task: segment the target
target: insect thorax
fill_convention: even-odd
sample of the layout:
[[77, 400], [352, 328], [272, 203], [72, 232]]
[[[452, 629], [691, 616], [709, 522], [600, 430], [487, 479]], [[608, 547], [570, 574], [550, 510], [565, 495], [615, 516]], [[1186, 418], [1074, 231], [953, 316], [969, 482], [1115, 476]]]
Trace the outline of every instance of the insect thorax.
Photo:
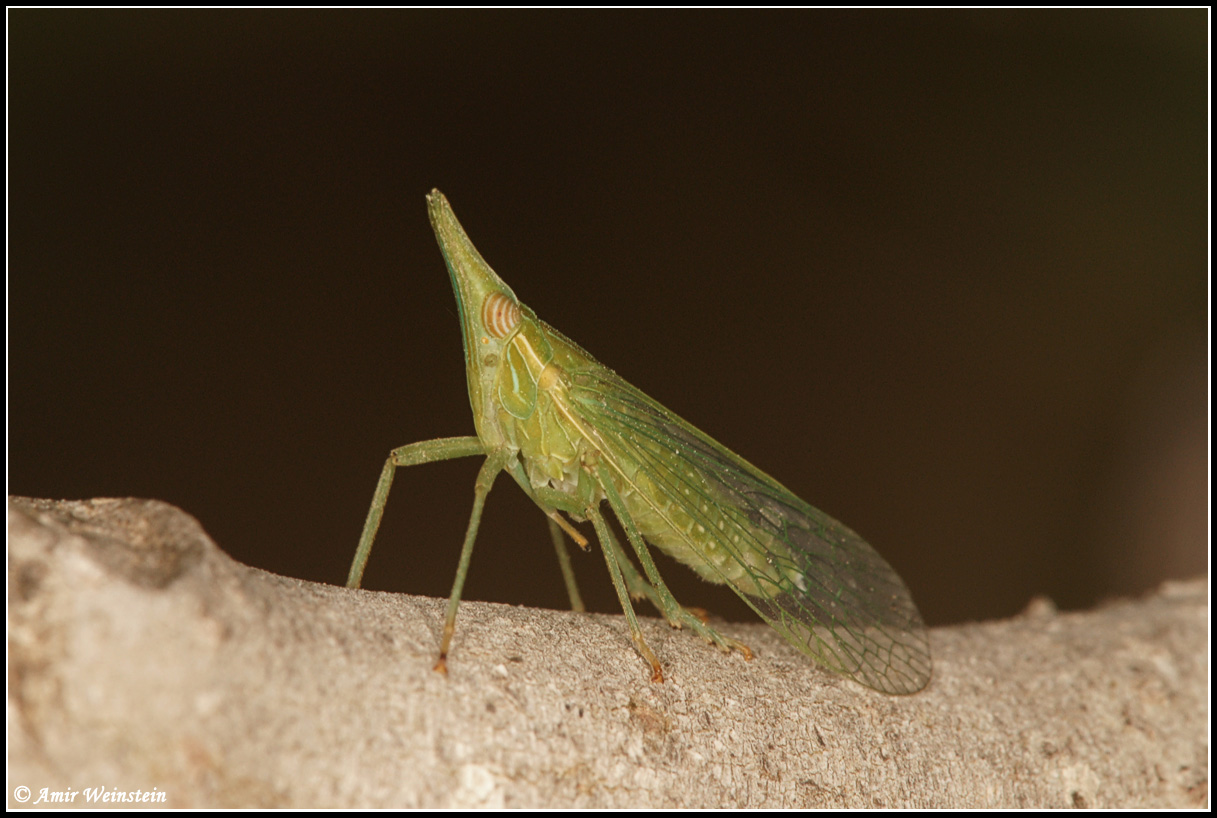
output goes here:
[[569, 368], [587, 365], [581, 356], [539, 321], [524, 320], [518, 331], [505, 342], [494, 394], [499, 431], [504, 442], [518, 450], [528, 477], [534, 487], [548, 486], [576, 497], [582, 463], [590, 445], [578, 428], [565, 417], [559, 404], [563, 400], [566, 387], [565, 374]]

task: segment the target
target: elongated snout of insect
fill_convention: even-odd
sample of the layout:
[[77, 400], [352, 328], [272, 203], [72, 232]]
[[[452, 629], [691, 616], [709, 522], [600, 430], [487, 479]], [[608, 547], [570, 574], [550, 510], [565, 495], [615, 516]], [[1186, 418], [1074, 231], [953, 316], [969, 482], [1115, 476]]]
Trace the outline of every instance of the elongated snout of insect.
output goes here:
[[466, 350], [476, 348], [475, 335], [482, 331], [482, 311], [487, 301], [492, 295], [507, 296], [511, 302], [517, 302], [513, 292], [483, 259], [462, 228], [445, 196], [436, 189], [427, 196], [430, 221], [447, 264], [460, 311]]

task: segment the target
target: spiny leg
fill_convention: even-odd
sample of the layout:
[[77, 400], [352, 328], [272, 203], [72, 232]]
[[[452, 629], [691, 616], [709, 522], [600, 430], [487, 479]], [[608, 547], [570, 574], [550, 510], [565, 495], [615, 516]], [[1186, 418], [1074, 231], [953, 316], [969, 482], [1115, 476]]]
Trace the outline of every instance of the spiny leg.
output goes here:
[[602, 463], [596, 463], [597, 479], [637, 555], [645, 573], [659, 599], [658, 606], [670, 623], [678, 627], [687, 626], [704, 639], [724, 651], [739, 650], [749, 662], [753, 656], [750, 648], [740, 641], [720, 634], [696, 615], [682, 607], [673, 596], [662, 579], [637, 528], [636, 524], [613, 484], [606, 466]]
[[657, 658], [645, 642], [639, 626], [616, 558], [608, 544], [611, 540], [611, 534], [605, 521], [597, 508], [593, 506], [586, 510], [586, 515], [591, 519], [598, 535], [610, 574], [621, 605], [626, 616], [631, 638], [640, 654], [650, 663], [653, 672], [651, 682], [663, 683], [663, 674]]
[[[509, 471], [524, 490], [551, 518], [550, 527], [569, 592], [573, 589], [572, 606], [576, 610], [583, 610], [581, 600], [575, 605], [577, 590], [574, 585], [573, 572], [567, 573], [569, 561], [564, 542], [555, 525], [565, 522], [559, 511], [564, 511], [579, 518], [590, 517], [590, 512], [571, 495], [546, 487], [533, 487], [527, 479], [522, 467], [518, 462], [509, 464]], [[611, 529], [607, 525], [598, 533], [603, 549], [610, 551], [619, 568], [630, 598], [636, 600], [647, 599], [663, 615], [665, 609], [655, 589], [640, 575], [619, 544]], [[588, 544], [585, 539], [572, 532], [568, 523], [564, 528], [585, 551]], [[668, 620], [673, 627], [681, 627], [680, 621]]]
[[[638, 601], [646, 598], [661, 614], [665, 613], [663, 605], [653, 586], [640, 575], [632, 562], [627, 556], [610, 528], [606, 528], [607, 538], [606, 544], [612, 549], [615, 558], [620, 566], [625, 584], [632, 599]], [[670, 622], [675, 627], [680, 627], [679, 622]]]
[[584, 612], [586, 609], [578, 590], [576, 580], [564, 539], [562, 530], [552, 516], [548, 521], [548, 525], [571, 603], [572, 610], [578, 612]]
[[[619, 544], [610, 528], [610, 534], [612, 538], [612, 545], [622, 571], [624, 579], [632, 599], [638, 601], [645, 599], [662, 615], [666, 615], [666, 611], [660, 596], [653, 586], [643, 578]], [[681, 606], [687, 612], [698, 618], [703, 624], [708, 623], [708, 616], [705, 609], [688, 606]], [[681, 629], [684, 621], [678, 620], [669, 620], [669, 624], [674, 628]]]
[[435, 439], [407, 445], [394, 449], [390, 454], [382, 470], [349, 573], [347, 583], [348, 589], [359, 587], [382, 516], [396, 468], [475, 455], [486, 455], [485, 448], [478, 437], [466, 437]]
[[447, 675], [446, 659], [455, 628], [456, 617], [461, 595], [486, 498], [498, 474], [512, 455], [508, 450], [502, 449], [489, 455], [480, 468], [475, 485], [475, 494], [474, 503], [446, 614], [438, 660], [433, 669]]
[[589, 541], [562, 516], [559, 509], [563, 509], [572, 514], [578, 507], [569, 496], [547, 488], [536, 488], [532, 486], [518, 458], [513, 458], [507, 465], [507, 471], [521, 488], [549, 518], [549, 528], [570, 600], [572, 610], [583, 613], [586, 609], [579, 593], [575, 577], [566, 546], [562, 536], [563, 530], [582, 550], [587, 550]]
[[[606, 539], [602, 543], [610, 548], [621, 570], [624, 581], [631, 600], [638, 601], [645, 599], [653, 605], [660, 614], [665, 614], [664, 607], [654, 587], [643, 578], [623, 550], [610, 527], [605, 528]], [[671, 625], [676, 628], [680, 628], [682, 623], [672, 620]]]
[[580, 513], [583, 507], [565, 494], [549, 488], [533, 487], [525, 473], [522, 463], [517, 459], [510, 460], [506, 467], [508, 472], [528, 497], [582, 549], [588, 550], [588, 540], [562, 516], [559, 510], [564, 510], [570, 513]]

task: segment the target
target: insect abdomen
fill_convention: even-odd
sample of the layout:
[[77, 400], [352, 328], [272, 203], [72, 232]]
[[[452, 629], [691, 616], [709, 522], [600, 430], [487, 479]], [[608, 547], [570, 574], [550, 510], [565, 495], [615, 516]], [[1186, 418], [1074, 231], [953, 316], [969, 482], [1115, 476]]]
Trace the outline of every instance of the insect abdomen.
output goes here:
[[674, 474], [659, 472], [657, 479], [638, 469], [631, 478], [630, 484], [619, 490], [642, 535], [652, 544], [696, 571], [705, 580], [721, 584], [729, 581], [744, 593], [759, 594], [758, 582], [782, 583], [781, 569], [769, 561], [767, 555], [788, 553], [786, 547], [766, 532], [747, 524], [731, 507], [714, 496], [714, 489], [697, 475], [689, 473], [684, 479], [662, 484], [656, 480]]

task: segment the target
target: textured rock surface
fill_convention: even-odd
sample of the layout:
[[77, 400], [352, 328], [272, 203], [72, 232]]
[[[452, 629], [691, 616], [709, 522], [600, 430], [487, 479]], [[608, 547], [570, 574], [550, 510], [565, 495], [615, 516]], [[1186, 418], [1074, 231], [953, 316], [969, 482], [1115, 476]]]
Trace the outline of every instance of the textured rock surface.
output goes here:
[[[194, 518], [163, 502], [136, 500], [49, 501], [9, 498], [9, 807], [28, 806], [44, 792], [77, 793], [68, 806], [87, 806], [84, 788], [165, 793], [165, 806], [182, 807], [1200, 807], [1207, 805], [1207, 582], [1172, 583], [1152, 597], [1078, 614], [1060, 614], [1042, 602], [1017, 619], [933, 630], [934, 680], [921, 695], [886, 697], [820, 671], [764, 625], [726, 625], [758, 653], [753, 663], [717, 652], [651, 618], [642, 625], [669, 678], [656, 686], [629, 643], [622, 618], [463, 603], [447, 679], [431, 671], [443, 616], [441, 600], [340, 589], [276, 576], [233, 562], [211, 541]], [[31, 789], [30, 801], [17, 800], [18, 786]]]

